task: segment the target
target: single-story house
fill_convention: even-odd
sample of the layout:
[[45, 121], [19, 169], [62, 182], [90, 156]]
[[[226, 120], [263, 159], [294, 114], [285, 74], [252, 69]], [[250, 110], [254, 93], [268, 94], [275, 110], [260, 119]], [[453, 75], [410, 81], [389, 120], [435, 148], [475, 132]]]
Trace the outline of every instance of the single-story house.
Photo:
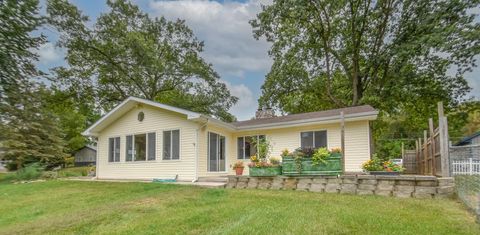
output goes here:
[[95, 146], [89, 145], [87, 145], [83, 147], [74, 152], [74, 165], [77, 166], [84, 166], [95, 165], [96, 163], [96, 153], [97, 151]]
[[[275, 117], [270, 110], [258, 110], [255, 119], [230, 123], [224, 122], [206, 115], [136, 97], [130, 97], [114, 108], [86, 130], [83, 134], [97, 138], [97, 158], [96, 177], [103, 179], [139, 179], [172, 178], [178, 175], [178, 180], [189, 181], [204, 177], [215, 177], [235, 174], [231, 165], [237, 161], [244, 161], [247, 165], [250, 156], [255, 154], [256, 149], [251, 143], [254, 138], [267, 138], [272, 145], [271, 156], [280, 156], [282, 150], [287, 149], [292, 151], [300, 147], [316, 147], [339, 148], [341, 144], [341, 112], [344, 112], [345, 134], [345, 169], [349, 172], [360, 172], [362, 163], [371, 157], [371, 142], [370, 121], [377, 119], [378, 111], [368, 105]], [[248, 166], [243, 173], [248, 175]]]

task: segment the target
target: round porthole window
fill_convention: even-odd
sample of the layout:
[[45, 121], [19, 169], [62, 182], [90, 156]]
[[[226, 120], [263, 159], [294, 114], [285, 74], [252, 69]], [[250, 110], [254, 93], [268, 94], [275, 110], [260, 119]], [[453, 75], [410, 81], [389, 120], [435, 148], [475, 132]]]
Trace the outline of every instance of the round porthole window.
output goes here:
[[138, 115], [138, 121], [142, 122], [144, 119], [144, 113], [143, 112], [139, 112]]

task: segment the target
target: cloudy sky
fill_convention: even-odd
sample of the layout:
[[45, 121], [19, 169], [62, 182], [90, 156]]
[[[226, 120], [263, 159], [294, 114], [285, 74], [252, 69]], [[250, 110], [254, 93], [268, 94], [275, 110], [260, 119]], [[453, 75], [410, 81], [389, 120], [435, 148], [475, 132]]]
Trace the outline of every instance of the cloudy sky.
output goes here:
[[[178, 18], [184, 19], [199, 39], [205, 41], [205, 47], [202, 56], [207, 62], [212, 63], [216, 71], [220, 74], [221, 78], [228, 86], [232, 94], [240, 98], [239, 102], [230, 111], [240, 120], [248, 119], [253, 116], [257, 107], [257, 100], [261, 93], [260, 88], [273, 61], [268, 56], [267, 52], [270, 45], [264, 41], [258, 41], [253, 39], [251, 27], [247, 21], [254, 18], [259, 11], [261, 4], [269, 4], [270, 0], [217, 1], [201, 0], [160, 1], [150, 0], [134, 0], [135, 3], [152, 16], [164, 16], [172, 21]], [[44, 33], [48, 36], [50, 42], [42, 46], [39, 51], [40, 59], [38, 66], [45, 71], [52, 67], [64, 64], [63, 59], [64, 53], [53, 45], [58, 36], [53, 30], [44, 29]], [[108, 11], [103, 0], [70, 0], [93, 20], [102, 12]], [[465, 75], [473, 89], [471, 96], [480, 97], [480, 69], [476, 68], [473, 72]]]

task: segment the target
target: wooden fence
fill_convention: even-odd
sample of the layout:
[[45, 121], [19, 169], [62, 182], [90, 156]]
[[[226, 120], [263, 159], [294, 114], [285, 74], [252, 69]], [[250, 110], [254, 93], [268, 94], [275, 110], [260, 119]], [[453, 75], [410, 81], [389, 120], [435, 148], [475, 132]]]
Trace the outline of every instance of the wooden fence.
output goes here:
[[402, 150], [403, 166], [405, 169], [404, 173], [407, 174], [417, 174], [417, 170], [416, 151], [414, 150], [403, 150], [403, 147]]
[[407, 168], [407, 173], [416, 174], [440, 176], [446, 177], [450, 176], [450, 164], [448, 154], [449, 154], [448, 131], [448, 126], [447, 119], [444, 115], [443, 106], [440, 101], [438, 104], [438, 126], [434, 128], [434, 122], [432, 118], [428, 119], [429, 131], [425, 130], [423, 138], [416, 139], [415, 160], [410, 159], [413, 158], [407, 154], [409, 150], [405, 151], [405, 154], [403, 154], [404, 162], [415, 162], [415, 167], [404, 166]]

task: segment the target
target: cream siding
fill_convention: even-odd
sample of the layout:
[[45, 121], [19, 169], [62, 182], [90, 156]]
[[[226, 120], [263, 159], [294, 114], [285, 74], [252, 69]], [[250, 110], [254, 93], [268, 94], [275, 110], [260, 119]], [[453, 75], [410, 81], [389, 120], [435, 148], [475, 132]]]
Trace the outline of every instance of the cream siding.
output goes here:
[[[198, 123], [188, 119], [185, 115], [146, 105], [141, 105], [129, 111], [100, 132], [98, 138], [98, 146], [97, 177], [103, 179], [142, 179], [149, 180], [155, 178], [172, 178], [176, 175], [182, 180], [192, 180], [199, 177], [221, 176], [234, 173], [230, 166], [237, 161], [237, 137], [264, 134], [272, 145], [271, 156], [279, 157], [283, 149], [294, 150], [300, 146], [300, 133], [306, 131], [327, 130], [327, 144], [329, 149], [340, 147], [340, 123], [335, 123], [286, 128], [270, 129], [254, 131], [236, 131], [224, 128], [211, 123]], [[369, 121], [346, 121], [345, 132], [346, 171], [353, 172], [361, 171], [361, 164], [370, 158]], [[156, 161], [126, 162], [126, 135], [156, 132]], [[226, 172], [208, 172], [208, 132], [213, 132], [226, 137]], [[162, 160], [163, 144], [163, 130], [180, 129], [180, 160]], [[120, 162], [108, 163], [108, 137], [121, 137]], [[145, 118], [142, 123], [137, 120], [137, 116], [140, 111], [145, 112]], [[248, 175], [248, 166], [243, 173]], [[245, 166], [250, 161], [246, 159]]]
[[[195, 177], [195, 153], [196, 131], [199, 126], [197, 123], [187, 120], [186, 115], [184, 115], [144, 105], [131, 110], [100, 132], [98, 139], [98, 178], [105, 179], [144, 179], [149, 180], [155, 178], [172, 178], [178, 174], [179, 180], [193, 180]], [[156, 160], [150, 161], [126, 162], [126, 135], [145, 133], [156, 132]], [[180, 129], [180, 160], [162, 160], [163, 144], [163, 131]], [[108, 162], [108, 139], [111, 137], [121, 137], [120, 156], [120, 162]], [[137, 116], [140, 111], [144, 111], [145, 117], [142, 122], [137, 120]]]

